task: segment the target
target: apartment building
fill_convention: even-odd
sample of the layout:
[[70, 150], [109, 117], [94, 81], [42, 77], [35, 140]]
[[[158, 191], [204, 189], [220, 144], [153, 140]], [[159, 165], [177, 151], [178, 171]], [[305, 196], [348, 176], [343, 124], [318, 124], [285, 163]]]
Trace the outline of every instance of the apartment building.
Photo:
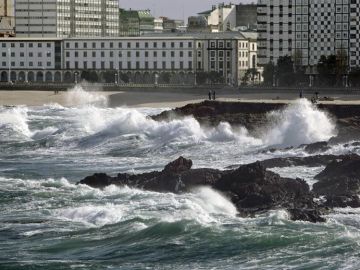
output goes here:
[[114, 36], [119, 36], [119, 5], [117, 0], [17, 0], [15, 8], [16, 22], [16, 33], [18, 37], [78, 37], [95, 36], [99, 37]]
[[347, 56], [347, 60], [349, 67], [360, 66], [358, 39], [360, 23], [359, 18], [360, 2], [356, 0], [258, 0], [258, 29], [259, 33], [258, 44], [259, 63], [262, 65], [272, 62], [276, 63], [280, 56], [292, 56], [297, 65], [310, 66], [316, 65], [322, 55], [328, 55], [341, 53]]
[[[154, 83], [156, 77], [171, 76], [171, 83], [178, 84], [196, 84], [196, 74], [200, 72], [216, 72], [221, 74], [227, 83], [237, 86], [241, 81], [239, 66], [239, 41], [246, 41], [247, 37], [239, 33], [222, 33], [220, 34], [205, 34], [189, 35], [185, 34], [151, 35], [138, 37], [106, 38], [87, 37], [81, 38], [7, 38], [0, 40], [0, 82], [14, 81], [22, 83], [29, 82], [73, 82], [86, 71], [96, 73], [101, 80], [106, 72], [111, 71], [116, 73], [118, 79], [126, 75], [131, 83]], [[248, 60], [240, 68], [246, 70], [254, 63], [250, 60], [252, 53], [250, 48], [257, 49], [251, 45], [247, 47]], [[255, 43], [252, 39], [249, 44]]]
[[1, 0], [0, 3], [0, 37], [10, 36], [14, 36], [15, 34], [15, 26], [14, 7], [13, 0]]

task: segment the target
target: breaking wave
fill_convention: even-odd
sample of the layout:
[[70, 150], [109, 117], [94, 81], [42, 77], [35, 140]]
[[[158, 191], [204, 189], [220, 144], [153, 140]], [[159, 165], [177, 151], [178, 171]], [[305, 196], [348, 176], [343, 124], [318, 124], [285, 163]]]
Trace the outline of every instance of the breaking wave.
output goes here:
[[297, 146], [303, 144], [307, 144], [320, 141], [326, 141], [336, 134], [336, 126], [331, 118], [324, 112], [320, 110], [313, 105], [306, 99], [298, 99], [295, 103], [290, 105], [282, 111], [278, 111], [272, 112], [269, 117], [276, 120], [276, 124], [267, 131], [263, 141], [268, 145]]

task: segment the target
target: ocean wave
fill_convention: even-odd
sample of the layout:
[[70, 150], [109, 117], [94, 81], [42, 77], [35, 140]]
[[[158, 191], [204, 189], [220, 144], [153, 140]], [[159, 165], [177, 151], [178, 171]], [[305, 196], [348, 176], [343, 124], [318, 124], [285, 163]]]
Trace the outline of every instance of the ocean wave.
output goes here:
[[318, 109], [306, 99], [298, 99], [295, 103], [288, 106], [283, 110], [279, 111], [275, 111], [269, 114], [269, 118], [274, 120], [276, 123], [266, 131], [266, 135], [263, 137], [265, 144], [269, 145], [294, 146], [328, 140], [336, 134], [336, 126], [333, 120], [325, 112]]

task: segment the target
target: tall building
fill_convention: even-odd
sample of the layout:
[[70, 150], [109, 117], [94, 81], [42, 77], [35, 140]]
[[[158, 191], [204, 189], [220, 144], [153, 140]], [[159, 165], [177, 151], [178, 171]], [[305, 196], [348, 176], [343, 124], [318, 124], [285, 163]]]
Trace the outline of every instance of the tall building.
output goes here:
[[139, 36], [140, 34], [140, 21], [139, 17], [138, 12], [137, 10], [131, 10], [120, 9], [119, 12], [119, 35], [122, 36]]
[[119, 36], [119, 5], [117, 0], [22, 0], [16, 2], [15, 10], [16, 20], [16, 35], [22, 37], [75, 37], [98, 36], [106, 37], [107, 36]]
[[358, 40], [360, 24], [359, 18], [360, 12], [360, 2], [353, 0], [287, 0], [289, 1], [277, 0], [270, 1], [264, 0], [258, 0], [258, 50], [260, 64], [264, 65], [270, 62], [276, 63], [280, 56], [292, 56], [296, 65], [308, 66], [312, 66], [316, 65], [322, 55], [336, 55], [340, 53], [345, 56], [346, 61], [350, 67], [360, 66], [360, 49], [358, 45]]
[[15, 32], [14, 33], [15, 27], [14, 6], [13, 1], [15, 0], [1, 0], [0, 3], [0, 37], [9, 36], [14, 36]]

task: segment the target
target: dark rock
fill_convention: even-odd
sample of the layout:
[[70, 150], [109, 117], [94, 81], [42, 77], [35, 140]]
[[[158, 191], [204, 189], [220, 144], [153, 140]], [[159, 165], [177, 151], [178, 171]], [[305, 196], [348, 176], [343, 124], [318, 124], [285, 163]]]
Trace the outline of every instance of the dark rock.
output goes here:
[[79, 182], [81, 184], [85, 184], [91, 187], [96, 188], [103, 188], [107, 186], [111, 185], [112, 181], [112, 177], [109, 176], [104, 173], [97, 173], [95, 174], [87, 177]]
[[287, 209], [288, 213], [289, 212], [291, 219], [291, 220], [296, 221], [300, 220], [304, 221], [308, 221], [314, 223], [324, 222], [327, 220], [321, 216], [321, 212], [319, 210], [313, 209]]
[[347, 207], [358, 208], [360, 207], [360, 200], [358, 195], [352, 195], [344, 196], [338, 195], [340, 196], [326, 196], [326, 201], [324, 204], [325, 206], [333, 208], [343, 208]]
[[[151, 172], [137, 175], [123, 174], [119, 174], [115, 177], [111, 177], [105, 174], [95, 174], [80, 181], [79, 183], [98, 188], [103, 188], [109, 185], [126, 185], [147, 190], [162, 192], [170, 192], [177, 193], [190, 191], [193, 187], [200, 186], [210, 186], [223, 192], [229, 197], [236, 206], [241, 216], [251, 216], [272, 209], [284, 208], [287, 209], [303, 209], [305, 212], [318, 206], [313, 203], [313, 197], [305, 180], [282, 178], [277, 174], [266, 170], [264, 166], [259, 162], [242, 166], [236, 170], [223, 171], [212, 169], [191, 169], [192, 161], [181, 157], [180, 158], [166, 165], [164, 170], [160, 172]], [[313, 222], [314, 218], [310, 214], [302, 216], [307, 220]]]
[[312, 154], [320, 152], [324, 152], [332, 148], [326, 143], [328, 142], [317, 142], [315, 143], [306, 145], [304, 149], [307, 153]]
[[319, 182], [315, 183], [313, 187], [313, 191], [318, 195], [335, 196], [345, 196], [356, 195], [360, 193], [360, 156], [354, 154], [346, 156], [340, 160], [335, 160], [328, 164], [326, 168], [314, 178], [319, 180]]
[[[313, 197], [306, 182], [300, 179], [281, 178], [278, 174], [268, 171], [258, 162], [251, 164], [242, 166], [236, 170], [226, 174], [220, 179], [216, 183], [214, 187], [219, 190], [232, 195], [231, 198], [233, 202], [242, 216], [267, 210], [279, 208], [294, 209], [314, 209], [317, 207], [313, 201]], [[304, 219], [312, 222], [312, 219], [308, 220]]]
[[163, 172], [172, 173], [181, 173], [190, 170], [192, 166], [192, 160], [186, 159], [182, 157], [179, 157], [177, 160], [173, 161], [166, 165], [163, 171]]
[[[259, 162], [266, 168], [274, 168], [276, 167], [281, 168], [295, 166], [299, 166], [316, 167], [325, 166], [327, 165], [334, 160], [342, 160], [347, 155], [342, 155], [338, 156], [334, 155], [314, 155], [316, 156], [298, 157], [294, 157], [274, 158], [261, 161]], [[226, 168], [227, 169], [235, 169], [242, 165], [232, 165]]]

